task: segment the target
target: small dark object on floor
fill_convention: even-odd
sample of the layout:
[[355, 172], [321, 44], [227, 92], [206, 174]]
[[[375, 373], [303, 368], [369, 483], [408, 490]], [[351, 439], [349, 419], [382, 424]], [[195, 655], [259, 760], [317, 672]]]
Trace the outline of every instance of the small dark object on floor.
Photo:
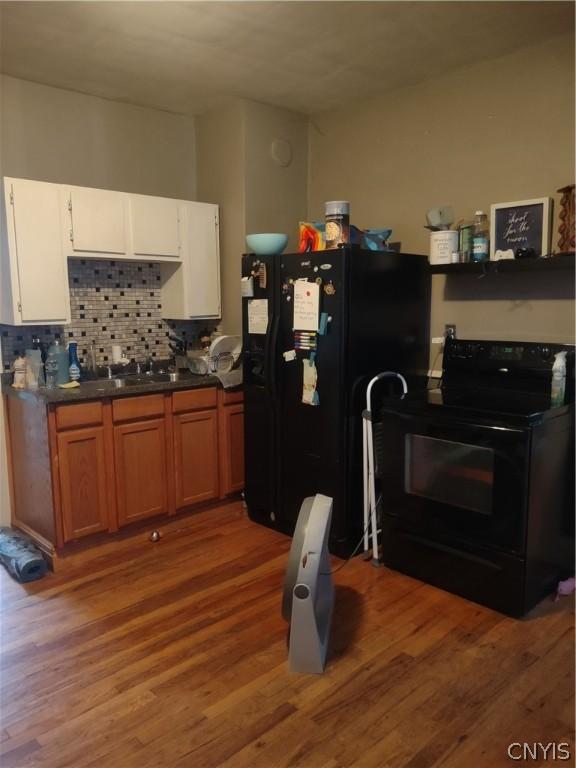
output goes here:
[[161, 537], [161, 533], [157, 530], [155, 530], [151, 532], [149, 537], [150, 541], [155, 542], [159, 541]]
[[0, 560], [12, 577], [22, 584], [42, 578], [46, 573], [48, 569], [47, 563], [42, 554], [30, 539], [23, 534], [8, 527], [0, 527]]

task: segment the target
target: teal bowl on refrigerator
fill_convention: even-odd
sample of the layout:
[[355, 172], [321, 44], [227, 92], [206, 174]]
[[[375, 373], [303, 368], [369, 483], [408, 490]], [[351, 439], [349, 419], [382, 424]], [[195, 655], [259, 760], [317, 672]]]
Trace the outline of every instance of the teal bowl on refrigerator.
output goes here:
[[250, 253], [258, 255], [270, 255], [279, 254], [283, 252], [288, 242], [288, 235], [281, 233], [259, 233], [246, 235], [246, 242]]

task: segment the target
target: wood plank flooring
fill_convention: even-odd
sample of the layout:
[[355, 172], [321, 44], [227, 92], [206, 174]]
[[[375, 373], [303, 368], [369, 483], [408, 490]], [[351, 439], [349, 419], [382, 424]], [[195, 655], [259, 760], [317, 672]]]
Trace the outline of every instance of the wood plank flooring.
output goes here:
[[70, 557], [59, 572], [29, 586], [16, 585], [1, 568], [2, 622], [0, 765], [4, 768], [35, 766], [54, 768], [342, 768], [353, 766], [381, 768], [494, 768], [513, 765], [506, 752], [510, 742], [569, 742], [573, 754], [573, 611], [571, 598], [544, 602], [525, 620], [517, 621], [357, 558], [335, 574], [337, 593], [330, 660], [324, 676], [290, 675], [286, 663], [286, 626], [280, 614], [281, 591], [290, 539], [250, 522], [237, 502], [164, 526], [160, 542], [151, 544], [145, 533]]

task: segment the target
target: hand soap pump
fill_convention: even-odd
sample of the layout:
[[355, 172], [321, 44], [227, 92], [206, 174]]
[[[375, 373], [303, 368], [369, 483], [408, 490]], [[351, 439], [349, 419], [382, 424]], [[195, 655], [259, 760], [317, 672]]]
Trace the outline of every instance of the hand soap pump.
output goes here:
[[77, 350], [77, 342], [69, 342], [68, 348], [69, 352], [69, 373], [71, 381], [78, 381], [80, 378], [80, 364], [78, 359]]
[[557, 407], [564, 404], [566, 380], [566, 363], [567, 351], [562, 351], [555, 354], [552, 370], [551, 399], [552, 406]]

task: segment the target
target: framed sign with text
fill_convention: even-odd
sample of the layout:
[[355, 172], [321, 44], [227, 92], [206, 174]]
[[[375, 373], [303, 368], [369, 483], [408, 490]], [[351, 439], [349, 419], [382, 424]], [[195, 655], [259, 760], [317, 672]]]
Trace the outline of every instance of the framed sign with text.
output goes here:
[[514, 258], [521, 256], [545, 256], [549, 254], [550, 246], [552, 203], [551, 197], [505, 203], [491, 205], [490, 231], [490, 259], [494, 260]]

